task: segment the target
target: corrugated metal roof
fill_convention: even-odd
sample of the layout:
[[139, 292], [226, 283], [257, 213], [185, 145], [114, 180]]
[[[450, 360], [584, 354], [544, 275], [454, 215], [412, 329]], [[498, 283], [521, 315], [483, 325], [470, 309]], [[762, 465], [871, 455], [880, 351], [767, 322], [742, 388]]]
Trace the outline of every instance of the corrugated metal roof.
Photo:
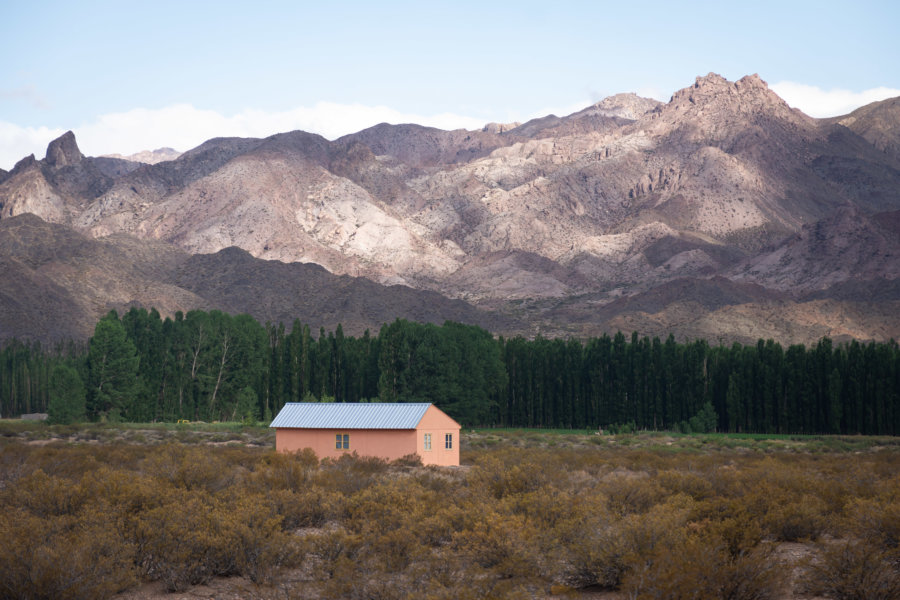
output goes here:
[[325, 429], [415, 429], [431, 403], [287, 403], [271, 423], [270, 427]]

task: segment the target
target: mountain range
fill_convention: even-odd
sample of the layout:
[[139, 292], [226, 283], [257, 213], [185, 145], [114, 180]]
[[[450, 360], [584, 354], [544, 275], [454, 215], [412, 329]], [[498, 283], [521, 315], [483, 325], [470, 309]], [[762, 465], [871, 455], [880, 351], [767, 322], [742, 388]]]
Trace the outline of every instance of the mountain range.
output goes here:
[[885, 340], [900, 335], [900, 98], [870, 104], [842, 117], [816, 120], [789, 106], [755, 74], [733, 82], [711, 73], [673, 94], [667, 104], [629, 94], [615, 95], [566, 117], [552, 115], [524, 123], [490, 124], [476, 131], [382, 124], [332, 141], [300, 130], [259, 139], [214, 138], [182, 154], [166, 149], [128, 158], [83, 156], [71, 131], [50, 143], [43, 161], [29, 155], [0, 178], [0, 337], [85, 338], [104, 311], [135, 305], [156, 307], [164, 314], [195, 308], [248, 312], [261, 320], [307, 323], [357, 333], [398, 317], [437, 322], [447, 319], [475, 323], [503, 335], [585, 336], [618, 330], [726, 342], [772, 338], [784, 343], [808, 343], [822, 337]]

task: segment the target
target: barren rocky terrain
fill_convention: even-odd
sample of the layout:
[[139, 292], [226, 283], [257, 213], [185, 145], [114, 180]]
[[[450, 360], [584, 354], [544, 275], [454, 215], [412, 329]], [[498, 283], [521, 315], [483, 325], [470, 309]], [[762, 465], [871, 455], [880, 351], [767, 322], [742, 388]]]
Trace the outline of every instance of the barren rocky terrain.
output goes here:
[[[787, 105], [755, 74], [733, 82], [711, 73], [674, 94], [668, 104], [621, 93], [563, 118], [551, 115], [522, 124], [487, 124], [481, 131], [446, 131], [415, 125], [380, 125], [333, 141], [298, 130], [261, 139], [216, 138], [171, 159], [149, 164], [152, 157], [83, 157], [71, 131], [50, 144], [45, 160], [26, 157], [8, 173], [0, 173], [0, 217], [4, 222], [27, 212], [88, 241], [166, 260], [212, 262], [220, 272], [231, 259], [251, 273], [275, 271], [288, 288], [308, 276], [299, 263], [314, 263], [378, 299], [385, 310], [370, 310], [362, 300], [356, 315], [341, 308], [346, 291], [335, 283], [318, 283], [314, 293], [328, 300], [329, 316], [311, 309], [302, 315], [314, 326], [341, 321], [360, 327], [416, 313], [401, 297], [422, 299], [419, 314], [481, 322], [499, 333], [589, 335], [617, 329], [728, 341], [771, 337], [783, 342], [808, 342], [823, 336], [883, 340], [900, 335], [897, 245], [900, 231], [900, 116], [897, 99], [872, 104], [838, 119], [814, 119]], [[53, 260], [24, 266], [4, 252], [4, 300], [15, 323], [47, 322], [39, 337], [72, 332], [29, 313], [35, 289], [48, 316], [78, 296], [70, 319], [90, 322], [109, 308], [133, 303], [165, 309], [204, 307], [247, 310], [234, 294], [256, 298], [261, 319], [282, 319], [301, 310], [295, 303], [272, 299], [272, 283], [217, 281], [215, 295], [201, 294], [191, 276], [142, 284], [92, 259], [81, 270], [48, 265], [73, 261], [44, 238], [33, 242]], [[434, 294], [470, 303], [465, 309]]]

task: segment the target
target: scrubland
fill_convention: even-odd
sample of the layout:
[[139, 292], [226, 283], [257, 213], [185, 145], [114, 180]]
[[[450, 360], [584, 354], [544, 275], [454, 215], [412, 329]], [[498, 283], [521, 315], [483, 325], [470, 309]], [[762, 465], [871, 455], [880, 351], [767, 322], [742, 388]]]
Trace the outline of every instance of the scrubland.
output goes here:
[[628, 435], [606, 436], [573, 432], [479, 430], [463, 433], [463, 466], [456, 468], [421, 467], [414, 458], [393, 463], [351, 456], [321, 463], [312, 454], [280, 455], [271, 450], [271, 433], [261, 428], [221, 427], [55, 426], [0, 422], [0, 598], [138, 598], [189, 591], [218, 582], [216, 596], [275, 598], [478, 598], [779, 599], [783, 598], [900, 599], [900, 439], [890, 438]]

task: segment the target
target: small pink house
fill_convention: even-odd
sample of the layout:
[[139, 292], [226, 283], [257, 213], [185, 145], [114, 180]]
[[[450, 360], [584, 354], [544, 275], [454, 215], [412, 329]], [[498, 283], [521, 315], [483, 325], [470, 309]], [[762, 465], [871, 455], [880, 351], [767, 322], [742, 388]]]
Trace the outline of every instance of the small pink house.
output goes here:
[[459, 441], [460, 425], [431, 403], [287, 403], [269, 426], [276, 430], [276, 450], [280, 452], [293, 452], [306, 448], [312, 449], [320, 459], [327, 457], [335, 458], [353, 452], [361, 456], [371, 456], [392, 460], [411, 454], [419, 454], [424, 465], [459, 466]]

